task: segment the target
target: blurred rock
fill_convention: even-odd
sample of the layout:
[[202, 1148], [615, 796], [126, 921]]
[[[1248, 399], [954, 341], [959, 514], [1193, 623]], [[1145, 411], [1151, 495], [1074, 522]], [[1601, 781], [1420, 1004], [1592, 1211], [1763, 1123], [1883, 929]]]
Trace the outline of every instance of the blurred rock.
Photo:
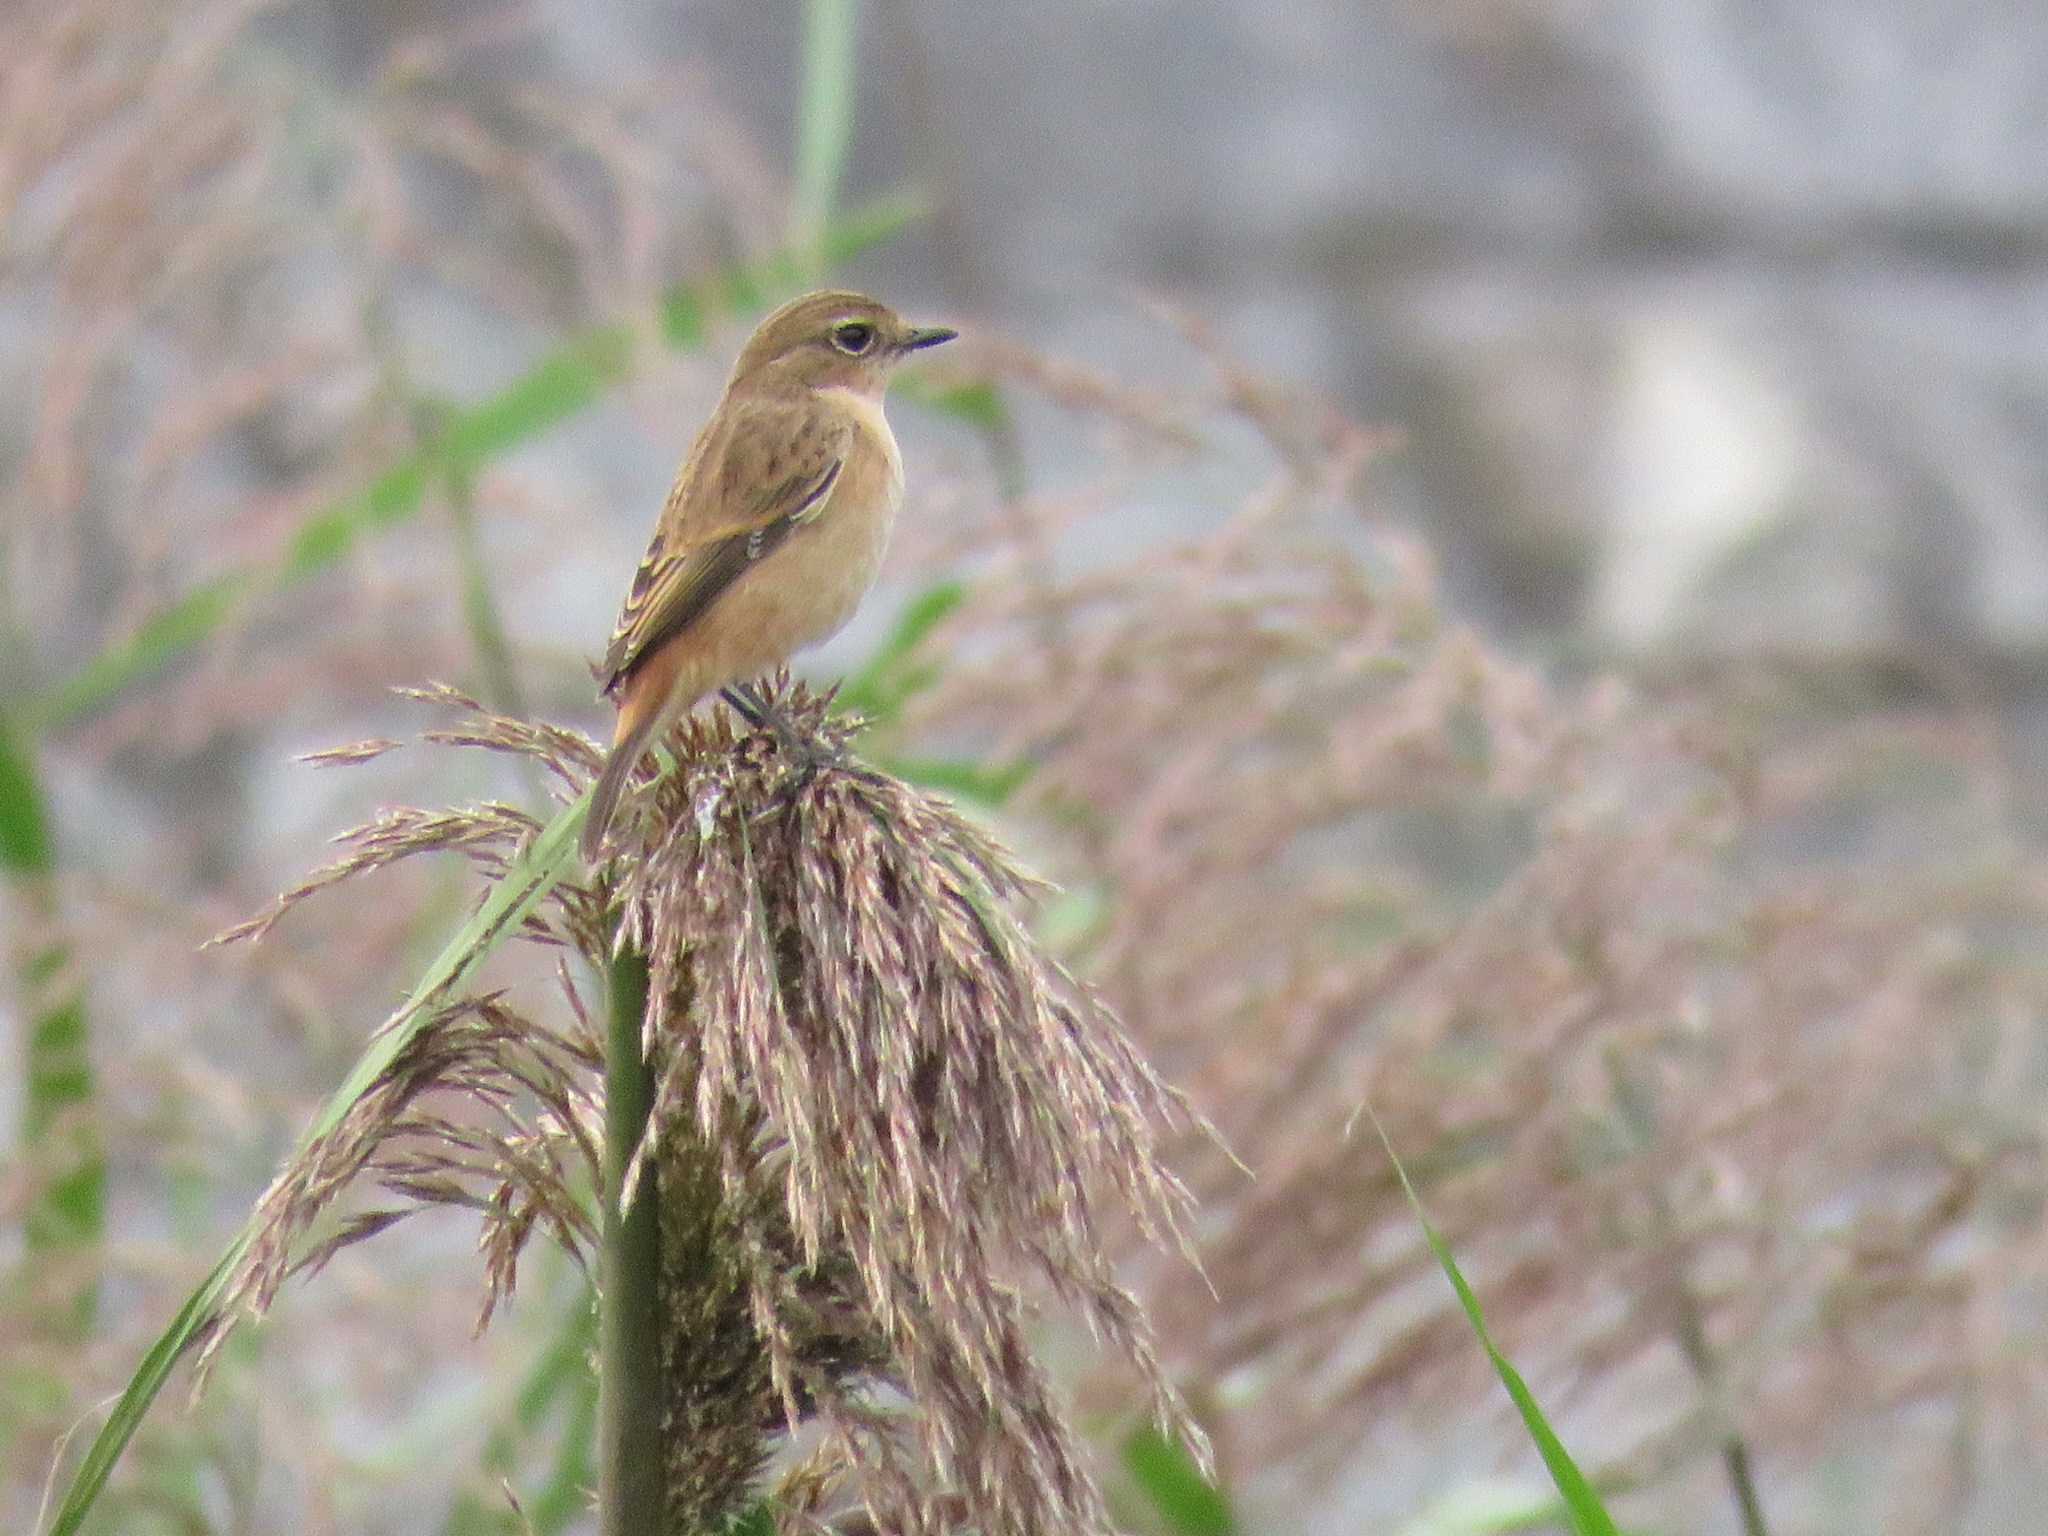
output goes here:
[[[1497, 0], [1361, 7], [1314, 0], [968, 8], [901, 0], [883, 7], [871, 43], [862, 121], [943, 185], [952, 215], [901, 282], [947, 281], [1001, 319], [1085, 349], [1094, 333], [1074, 313], [1124, 284], [1212, 302], [1233, 342], [1268, 337], [1278, 297], [1311, 323], [1288, 327], [1296, 355], [1258, 361], [1317, 380], [1407, 432], [1414, 506], [1461, 563], [1461, 583], [1500, 623], [1562, 627], [1602, 649], [1897, 656], [1903, 649], [2022, 658], [2048, 641], [2048, 467], [2040, 429], [2048, 396], [2048, 186], [2048, 28], [2023, 0], [1957, 9], [1923, 0], [1764, 6], [1684, 0]], [[712, 22], [738, 75], [789, 82], [786, 40]], [[769, 135], [789, 96], [759, 96]]]

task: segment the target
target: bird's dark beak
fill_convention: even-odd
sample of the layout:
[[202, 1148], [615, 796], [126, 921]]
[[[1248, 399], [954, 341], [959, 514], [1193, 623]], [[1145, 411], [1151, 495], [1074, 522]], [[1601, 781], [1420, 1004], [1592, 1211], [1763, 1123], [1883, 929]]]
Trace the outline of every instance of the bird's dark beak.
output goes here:
[[901, 346], [904, 351], [913, 351], [929, 348], [957, 338], [958, 332], [950, 327], [912, 328]]

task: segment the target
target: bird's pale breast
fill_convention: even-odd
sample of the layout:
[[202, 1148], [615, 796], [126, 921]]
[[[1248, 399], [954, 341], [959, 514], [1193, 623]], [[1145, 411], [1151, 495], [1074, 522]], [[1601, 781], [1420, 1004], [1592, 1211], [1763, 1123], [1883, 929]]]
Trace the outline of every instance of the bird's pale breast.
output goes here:
[[856, 423], [855, 446], [827, 503], [812, 525], [790, 540], [787, 574], [780, 577], [808, 587], [815, 597], [811, 630], [800, 643], [817, 644], [844, 627], [876, 579], [905, 489], [900, 453], [879, 401], [851, 390], [821, 391], [844, 408]]
[[859, 425], [854, 445], [827, 500], [751, 571], [741, 577], [692, 630], [692, 643], [670, 687], [671, 707], [683, 707], [723, 684], [755, 677], [833, 635], [849, 621], [878, 574], [903, 492], [901, 456], [878, 404], [848, 391], [829, 391], [840, 397]]

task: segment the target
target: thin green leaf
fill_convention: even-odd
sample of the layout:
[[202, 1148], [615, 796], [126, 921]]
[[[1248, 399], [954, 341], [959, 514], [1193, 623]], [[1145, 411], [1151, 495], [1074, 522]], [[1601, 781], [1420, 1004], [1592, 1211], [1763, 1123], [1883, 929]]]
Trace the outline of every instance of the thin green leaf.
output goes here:
[[[921, 647], [940, 624], [965, 603], [970, 591], [964, 582], [948, 579], [929, 584], [906, 603], [893, 628], [864, 666], [836, 690], [835, 709], [883, 724], [898, 717], [907, 701], [937, 681], [940, 668], [920, 658]], [[911, 782], [947, 792], [990, 809], [1000, 809], [1030, 776], [1034, 765], [1024, 760], [990, 765], [970, 758], [925, 758], [888, 755], [880, 765]]]
[[39, 1267], [65, 1261], [68, 1295], [42, 1322], [67, 1338], [88, 1332], [99, 1302], [98, 1268], [84, 1259], [104, 1235], [106, 1163], [96, 1112], [96, 1087], [83, 989], [61, 921], [54, 884], [55, 852], [33, 761], [11, 732], [0, 728], [0, 866], [13, 884], [25, 923], [11, 955], [17, 976], [21, 1015], [26, 1019], [22, 1140], [34, 1195], [21, 1215], [23, 1236]]
[[472, 1493], [458, 1499], [444, 1525], [444, 1536], [555, 1536], [586, 1511], [596, 1472], [592, 1450], [598, 1382], [590, 1361], [597, 1334], [594, 1290], [586, 1283], [578, 1291], [559, 1328], [523, 1379], [509, 1411], [489, 1434], [482, 1455], [483, 1467], [495, 1478], [517, 1478], [535, 1441], [553, 1416], [562, 1419], [548, 1481], [536, 1492], [520, 1496], [523, 1523], [500, 1498], [493, 1503]]
[[1025, 496], [1028, 482], [1019, 433], [1004, 391], [992, 378], [953, 384], [938, 383], [927, 375], [914, 375], [894, 386], [897, 395], [970, 426], [985, 442], [1001, 497], [1013, 503]]
[[583, 410], [609, 388], [629, 377], [634, 361], [632, 332], [624, 325], [600, 327], [556, 350], [520, 379], [480, 405], [452, 416], [439, 450], [444, 462], [467, 471], [524, 443], [555, 424]]
[[1364, 1107], [1396, 1172], [1408, 1200], [1432, 1250], [1452, 1286], [1475, 1333], [1518, 1412], [1564, 1501], [1563, 1513], [1578, 1536], [1620, 1536], [1612, 1518], [1551, 1427], [1519, 1373], [1492, 1341], [1478, 1300], [1458, 1268], [1448, 1246], [1431, 1223], [1408, 1174], [1376, 1114], [1368, 1104]]
[[956, 580], [942, 580], [928, 585], [906, 603], [891, 631], [865, 665], [842, 684], [835, 697], [836, 708], [877, 721], [890, 720], [916, 691], [929, 684], [930, 676], [911, 667], [917, 650], [939, 624], [961, 606], [968, 594], [965, 584]]
[[[338, 561], [366, 536], [417, 516], [428, 495], [452, 469], [469, 472], [581, 410], [631, 374], [635, 361], [631, 326], [599, 327], [553, 351], [518, 380], [477, 405], [452, 413], [441, 434], [360, 489], [315, 513], [298, 529], [278, 559], [217, 575], [145, 621], [133, 635], [111, 646], [28, 705], [20, 718], [31, 731], [46, 730], [100, 706], [213, 635], [252, 599], [303, 580]], [[672, 291], [662, 303], [662, 332], [672, 347], [693, 347], [703, 342], [707, 313], [749, 314], [765, 299], [795, 285], [810, 266], [811, 253], [786, 250], [713, 279]], [[898, 196], [864, 207], [826, 232], [823, 257], [833, 263], [887, 240], [918, 215], [920, 206]]]
[[1126, 1469], [1174, 1536], [1236, 1536], [1239, 1526], [1228, 1498], [1205, 1478], [1182, 1444], [1161, 1435], [1154, 1427], [1145, 1424], [1125, 1441], [1122, 1454]]
[[134, 1433], [186, 1348], [216, 1314], [232, 1274], [248, 1250], [250, 1233], [243, 1231], [144, 1358], [107, 1421], [82, 1460], [50, 1529], [52, 1536], [69, 1536], [78, 1530]]
[[[56, 942], [36, 949], [22, 963], [22, 989], [32, 1011], [26, 1053], [27, 1089], [22, 1128], [25, 1142], [40, 1154], [34, 1159], [41, 1190], [22, 1223], [27, 1244], [46, 1257], [54, 1250], [80, 1247], [98, 1241], [104, 1222], [105, 1164], [91, 1112], [96, 1094], [83, 997], [72, 971], [69, 946]], [[93, 1305], [90, 1286], [80, 1290], [81, 1322], [89, 1321]]]
[[960, 384], [938, 385], [916, 379], [905, 379], [895, 388], [918, 404], [939, 414], [951, 417], [984, 433], [1010, 430], [1013, 421], [1002, 393], [992, 380], [976, 380]]
[[53, 869], [53, 854], [41, 789], [32, 760], [16, 736], [0, 721], [0, 868], [15, 876], [46, 876]]
[[[473, 481], [467, 474], [451, 473], [447, 489], [447, 508], [462, 588], [462, 608], [478, 671], [486, 685], [482, 693], [487, 703], [500, 714], [523, 718], [529, 713], [493, 584], [478, 525]], [[537, 790], [543, 781], [541, 770], [529, 760], [526, 764], [528, 783]]]
[[73, 717], [113, 697], [133, 680], [153, 672], [170, 658], [192, 648], [219, 629], [244, 598], [258, 586], [255, 572], [241, 571], [213, 578], [143, 622], [133, 635], [102, 652], [53, 689], [29, 703], [21, 718], [32, 731], [39, 731]]
[[832, 217], [852, 135], [859, 7], [856, 0], [808, 0], [805, 10], [802, 87], [796, 126], [796, 163], [790, 237], [792, 247], [812, 255], [817, 272], [825, 269], [822, 236]]
[[889, 772], [912, 783], [940, 791], [989, 810], [1001, 810], [1035, 770], [1027, 759], [992, 765], [966, 758], [907, 757], [891, 755], [881, 763]]
[[[571, 1396], [548, 1480], [526, 1502], [527, 1519], [536, 1536], [556, 1536], [588, 1511], [589, 1491], [598, 1478], [596, 1449], [599, 1400], [599, 1384], [586, 1348], [575, 1362], [577, 1369], [571, 1380]], [[594, 1301], [588, 1307], [594, 1324]]]
[[332, 1133], [359, 1099], [402, 1053], [424, 1022], [428, 1004], [464, 985], [555, 885], [579, 863], [576, 840], [588, 812], [588, 793], [554, 817], [491, 889], [483, 904], [441, 952], [405, 1003], [379, 1031], [342, 1086], [330, 1098], [302, 1141], [309, 1142]]
[[[357, 1102], [407, 1047], [429, 1016], [428, 1004], [463, 985], [578, 861], [577, 838], [588, 810], [587, 794], [555, 817], [492, 887], [483, 904], [441, 952], [404, 1004], [378, 1031], [342, 1086], [330, 1097], [301, 1139], [301, 1148], [333, 1132]], [[218, 1317], [226, 1287], [253, 1240], [253, 1227], [246, 1226], [146, 1356], [75, 1473], [51, 1529], [51, 1536], [72, 1536], [87, 1515], [114, 1466], [180, 1358]]]
[[1399, 1536], [1513, 1536], [1554, 1530], [1566, 1520], [1563, 1504], [1551, 1493], [1534, 1493], [1517, 1487], [1481, 1484], [1453, 1491], [1432, 1503], [1424, 1512], [1402, 1527]]

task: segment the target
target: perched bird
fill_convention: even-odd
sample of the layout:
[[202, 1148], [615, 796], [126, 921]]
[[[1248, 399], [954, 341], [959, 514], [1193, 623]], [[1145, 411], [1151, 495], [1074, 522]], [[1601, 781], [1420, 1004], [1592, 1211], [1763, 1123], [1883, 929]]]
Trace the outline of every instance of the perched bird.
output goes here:
[[695, 441], [670, 491], [598, 672], [603, 693], [618, 705], [613, 747], [597, 784], [581, 844], [586, 859], [597, 860], [622, 789], [642, 755], [664, 728], [712, 691], [752, 678], [836, 633], [850, 618], [876, 576], [904, 488], [900, 454], [881, 407], [889, 378], [904, 358], [956, 336], [948, 327], [911, 327], [881, 302], [851, 291], [819, 291], [795, 299], [764, 319], [741, 351], [717, 408]]

